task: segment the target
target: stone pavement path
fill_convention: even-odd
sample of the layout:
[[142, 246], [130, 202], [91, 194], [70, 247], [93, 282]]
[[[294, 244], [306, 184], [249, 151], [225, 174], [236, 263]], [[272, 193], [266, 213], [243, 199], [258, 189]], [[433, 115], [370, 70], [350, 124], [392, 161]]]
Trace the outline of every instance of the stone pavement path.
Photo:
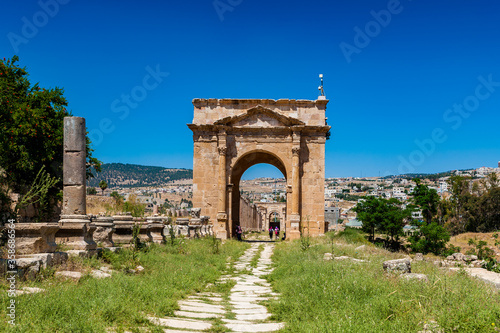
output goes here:
[[260, 276], [269, 274], [272, 270], [271, 265], [271, 256], [274, 247], [274, 243], [265, 243], [256, 267], [251, 267], [251, 261], [258, 254], [260, 243], [255, 242], [239, 259], [234, 265], [236, 273], [222, 276], [220, 282], [231, 280], [236, 281], [236, 285], [231, 289], [229, 297], [229, 306], [220, 295], [213, 293], [199, 293], [179, 302], [180, 310], [175, 312], [175, 317], [164, 318], [148, 317], [150, 321], [158, 325], [166, 327], [164, 333], [183, 333], [209, 331], [213, 326], [215, 318], [221, 321], [222, 325], [234, 332], [274, 332], [284, 327], [283, 323], [272, 322], [268, 319], [270, 315], [265, 307], [258, 302], [279, 296], [271, 291], [269, 283]]

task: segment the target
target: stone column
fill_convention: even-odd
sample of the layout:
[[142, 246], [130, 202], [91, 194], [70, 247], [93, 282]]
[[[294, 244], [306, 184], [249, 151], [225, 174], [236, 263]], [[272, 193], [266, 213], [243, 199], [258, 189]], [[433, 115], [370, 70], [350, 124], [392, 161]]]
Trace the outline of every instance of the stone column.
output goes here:
[[97, 229], [86, 214], [86, 134], [85, 119], [81, 117], [64, 117], [64, 141], [63, 164], [63, 201], [61, 217], [59, 224], [60, 228], [56, 235], [56, 242], [62, 243], [72, 250], [95, 250], [97, 246], [93, 239], [93, 232]]
[[300, 168], [300, 136], [296, 133], [294, 133], [294, 146], [292, 149], [292, 180], [291, 207], [290, 226], [290, 230], [287, 230], [288, 233], [287, 238], [294, 239], [300, 238], [300, 207]]
[[226, 203], [226, 185], [227, 187], [226, 178], [226, 158], [227, 148], [225, 144], [225, 135], [222, 135], [219, 142], [218, 153], [219, 151], [219, 184], [218, 188], [219, 192], [218, 205], [218, 211], [217, 218], [218, 224], [217, 237], [223, 239], [227, 239], [228, 235], [227, 234], [228, 229], [227, 226], [228, 216], [227, 218]]
[[299, 178], [299, 158], [300, 148], [293, 148], [292, 151], [292, 215], [299, 215], [299, 189], [300, 185]]
[[232, 238], [233, 236], [233, 232], [232, 228], [233, 228], [232, 209], [232, 196], [233, 184], [229, 184], [227, 185], [228, 197], [229, 206], [228, 209], [228, 213], [229, 231], [229, 237]]
[[85, 119], [81, 117], [64, 117], [64, 143], [63, 166], [63, 203], [61, 215], [86, 215], [86, 139], [85, 135], [86, 131], [85, 123]]

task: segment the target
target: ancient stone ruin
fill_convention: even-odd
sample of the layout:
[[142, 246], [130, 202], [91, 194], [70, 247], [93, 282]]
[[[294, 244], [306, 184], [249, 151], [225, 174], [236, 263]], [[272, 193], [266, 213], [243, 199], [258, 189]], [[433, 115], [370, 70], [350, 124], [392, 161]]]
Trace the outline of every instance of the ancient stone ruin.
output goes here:
[[324, 213], [324, 178], [325, 144], [330, 128], [326, 123], [325, 111], [328, 100], [322, 99], [313, 101], [286, 99], [275, 100], [263, 99], [193, 99], [194, 115], [192, 124], [187, 125], [193, 132], [194, 148], [193, 171], [193, 205], [202, 209], [202, 213], [214, 220], [214, 231], [219, 239], [233, 237], [236, 226], [246, 222], [240, 221], [240, 196], [239, 185], [241, 177], [248, 168], [259, 163], [266, 163], [277, 167], [283, 174], [287, 182], [287, 202], [284, 227], [288, 238], [295, 239], [300, 237], [302, 231], [314, 236], [325, 232]]

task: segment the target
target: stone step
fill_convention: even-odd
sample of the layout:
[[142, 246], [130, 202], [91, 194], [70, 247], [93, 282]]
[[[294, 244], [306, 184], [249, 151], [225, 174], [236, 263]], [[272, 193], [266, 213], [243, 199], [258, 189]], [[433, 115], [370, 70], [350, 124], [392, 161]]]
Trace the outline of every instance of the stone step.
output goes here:
[[225, 314], [226, 311], [222, 309], [206, 306], [207, 307], [195, 306], [190, 306], [180, 305], [180, 310], [184, 311], [195, 312], [206, 313]]
[[258, 321], [265, 320], [271, 316], [271, 314], [267, 313], [256, 313], [252, 314], [237, 314], [236, 317], [237, 320], [248, 321]]
[[175, 311], [174, 314], [179, 317], [184, 317], [202, 319], [221, 318], [222, 318], [222, 314], [208, 313], [199, 312], [181, 311]]
[[208, 303], [201, 301], [196, 301], [192, 300], [190, 301], [178, 301], [179, 305], [189, 306], [206, 308], [207, 307], [223, 310], [223, 306], [219, 305], [216, 305]]
[[233, 331], [238, 332], [271, 332], [279, 330], [284, 327], [284, 323], [253, 323], [248, 321], [234, 320], [223, 319], [225, 326]]
[[148, 317], [148, 320], [152, 322], [153, 324], [166, 327], [193, 330], [197, 331], [208, 330], [213, 325], [209, 322], [196, 320], [174, 318], [170, 317], [166, 318]]

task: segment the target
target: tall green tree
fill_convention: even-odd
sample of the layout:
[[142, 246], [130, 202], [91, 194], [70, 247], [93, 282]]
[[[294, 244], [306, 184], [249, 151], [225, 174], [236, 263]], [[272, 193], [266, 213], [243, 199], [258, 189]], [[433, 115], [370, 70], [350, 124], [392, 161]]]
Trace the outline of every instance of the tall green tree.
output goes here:
[[[28, 192], [38, 173], [43, 169], [52, 177], [62, 179], [63, 135], [63, 118], [71, 115], [67, 109], [68, 102], [63, 95], [63, 88], [43, 88], [37, 83], [31, 85], [26, 69], [18, 65], [18, 57], [14, 56], [10, 59], [0, 59], [0, 183], [0, 188], [4, 190], [3, 196], [6, 196], [5, 189], [24, 194]], [[92, 166], [98, 171], [101, 163], [92, 156], [92, 151], [89, 140], [87, 140], [87, 161], [88, 171]], [[56, 186], [47, 193], [54, 200], [62, 187], [62, 180]], [[42, 201], [49, 203], [53, 201], [46, 198]]]
[[104, 194], [104, 190], [106, 190], [108, 186], [107, 182], [105, 180], [101, 180], [99, 184], [100, 189], [101, 187], [102, 193], [103, 194]]
[[421, 183], [420, 179], [415, 179], [416, 185], [413, 192], [413, 200], [415, 204], [419, 206], [422, 211], [422, 214], [426, 223], [430, 224], [434, 216], [436, 215], [440, 198], [436, 190], [435, 189], [431, 189], [426, 185]]
[[374, 239], [375, 230], [376, 231], [386, 234], [392, 241], [398, 241], [399, 236], [403, 234], [403, 228], [405, 221], [410, 215], [410, 211], [401, 208], [401, 202], [394, 198], [388, 199], [372, 197], [368, 197], [363, 201], [358, 203], [353, 209], [357, 214], [357, 218], [363, 223], [362, 230], [370, 234], [370, 239]]

